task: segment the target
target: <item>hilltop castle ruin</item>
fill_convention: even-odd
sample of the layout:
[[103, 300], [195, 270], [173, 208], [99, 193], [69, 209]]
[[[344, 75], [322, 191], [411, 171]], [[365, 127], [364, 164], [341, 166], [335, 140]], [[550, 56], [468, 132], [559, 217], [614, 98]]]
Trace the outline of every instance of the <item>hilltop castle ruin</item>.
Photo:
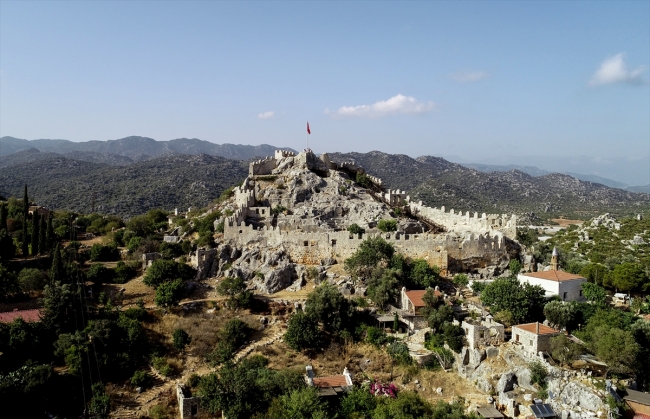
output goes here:
[[[300, 153], [278, 150], [274, 156], [250, 163], [248, 176], [241, 185], [235, 188], [233, 200], [236, 210], [223, 220], [223, 245], [218, 249], [199, 249], [192, 259], [204, 276], [222, 274], [223, 265], [228, 264], [239, 270], [233, 273], [245, 276], [259, 274], [261, 266], [275, 266], [259, 255], [259, 251], [275, 250], [277, 258], [286, 258], [294, 265], [321, 265], [329, 261], [343, 261], [354, 253], [362, 241], [369, 237], [380, 236], [394, 245], [397, 251], [411, 258], [421, 258], [440, 268], [441, 272], [472, 271], [488, 276], [505, 268], [517, 251], [513, 243], [516, 233], [516, 216], [471, 213], [427, 207], [421, 202], [413, 202], [405, 191], [385, 189], [381, 179], [366, 175], [364, 169], [351, 162], [333, 163], [325, 153], [318, 157], [308, 149]], [[375, 228], [380, 220], [398, 218], [398, 231], [384, 233]], [[252, 250], [260, 260], [243, 271], [236, 266], [252, 262], [243, 260]], [[353, 222], [366, 230], [364, 234], [351, 234], [346, 230]], [[358, 174], [362, 174], [371, 183], [368, 188], [361, 187], [355, 181]]]

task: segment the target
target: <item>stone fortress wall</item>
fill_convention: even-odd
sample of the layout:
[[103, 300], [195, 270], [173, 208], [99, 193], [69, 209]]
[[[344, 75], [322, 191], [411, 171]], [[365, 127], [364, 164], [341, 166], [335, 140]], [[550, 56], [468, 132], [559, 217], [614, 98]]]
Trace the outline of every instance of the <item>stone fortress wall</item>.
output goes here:
[[[274, 170], [282, 164], [282, 160], [289, 157], [305, 168], [316, 158], [310, 149], [296, 155], [292, 152], [277, 150], [274, 156], [250, 163], [249, 176], [240, 187], [235, 188], [234, 193], [236, 204], [239, 208], [224, 222], [224, 239], [242, 245], [257, 244], [270, 248], [283, 247], [294, 262], [309, 265], [331, 258], [342, 260], [352, 255], [357, 249], [360, 243], [369, 237], [380, 236], [394, 245], [397, 251], [413, 258], [422, 258], [439, 267], [444, 274], [448, 271], [450, 259], [457, 260], [482, 258], [492, 260], [508, 259], [505, 238], [515, 239], [516, 233], [516, 216], [474, 214], [451, 211], [446, 212], [444, 206], [440, 209], [427, 207], [420, 202], [414, 204], [404, 191], [389, 189], [379, 197], [389, 206], [408, 205], [412, 213], [443, 227], [448, 231], [460, 234], [436, 234], [372, 233], [353, 235], [346, 231], [310, 231], [309, 220], [299, 220], [300, 225], [295, 224], [296, 219], [283, 224], [283, 215], [277, 217], [279, 227], [266, 226], [259, 228], [245, 224], [248, 218], [270, 217], [270, 207], [257, 207], [253, 187], [256, 176], [272, 175]], [[364, 173], [362, 168], [351, 162], [339, 164], [330, 161], [326, 154], [320, 159], [329, 170], [344, 169], [348, 171]], [[374, 184], [381, 187], [382, 180], [369, 175]], [[457, 263], [454, 269], [463, 269]]]

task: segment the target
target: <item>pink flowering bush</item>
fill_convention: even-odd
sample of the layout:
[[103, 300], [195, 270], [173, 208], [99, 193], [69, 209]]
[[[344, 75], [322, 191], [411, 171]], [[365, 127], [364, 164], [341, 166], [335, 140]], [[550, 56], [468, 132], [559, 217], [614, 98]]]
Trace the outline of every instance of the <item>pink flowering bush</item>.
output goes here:
[[370, 393], [376, 396], [387, 396], [393, 398], [397, 397], [398, 388], [392, 383], [381, 383], [379, 380], [375, 379], [373, 383], [370, 384]]

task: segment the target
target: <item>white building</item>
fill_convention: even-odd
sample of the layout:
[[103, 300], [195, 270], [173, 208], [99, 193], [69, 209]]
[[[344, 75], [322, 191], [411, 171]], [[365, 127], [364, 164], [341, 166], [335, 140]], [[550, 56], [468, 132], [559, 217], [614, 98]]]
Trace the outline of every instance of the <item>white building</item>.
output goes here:
[[551, 338], [560, 334], [562, 332], [537, 322], [535, 323], [524, 324], [512, 326], [512, 336], [511, 341], [516, 343], [522, 345], [525, 350], [536, 354], [539, 352], [550, 352], [550, 342]]
[[520, 283], [528, 283], [532, 285], [540, 285], [546, 292], [546, 296], [558, 295], [564, 301], [584, 301], [581, 284], [588, 281], [584, 277], [559, 270], [549, 270], [551, 271], [535, 272], [518, 274], [517, 277]]

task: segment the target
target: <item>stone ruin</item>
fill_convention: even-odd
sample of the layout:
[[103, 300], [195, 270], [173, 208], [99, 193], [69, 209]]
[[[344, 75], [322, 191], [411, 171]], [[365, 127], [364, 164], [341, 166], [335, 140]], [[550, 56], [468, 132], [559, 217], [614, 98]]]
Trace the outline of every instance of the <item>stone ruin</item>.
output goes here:
[[[368, 175], [372, 187], [362, 188], [354, 182], [358, 173], [366, 174], [363, 168], [352, 162], [333, 163], [325, 153], [318, 158], [310, 149], [299, 153], [277, 150], [274, 156], [250, 163], [248, 177], [234, 191], [232, 215], [215, 220], [215, 225], [223, 222], [223, 242], [215, 249], [199, 249], [190, 259], [199, 272], [199, 279], [224, 275], [239, 275], [254, 282], [257, 288], [265, 292], [275, 292], [292, 285], [299, 287], [304, 279], [304, 265], [327, 266], [344, 260], [355, 252], [362, 241], [378, 236], [393, 244], [398, 252], [412, 258], [422, 258], [439, 267], [442, 273], [465, 271], [485, 276], [492, 276], [506, 269], [511, 258], [517, 256], [519, 248], [514, 239], [516, 235], [516, 216], [473, 214], [429, 207], [412, 201], [405, 191], [384, 189], [381, 179]], [[412, 216], [398, 218], [397, 232], [383, 233], [376, 228], [380, 220], [393, 218], [397, 207]], [[366, 233], [353, 235], [346, 230], [353, 222], [363, 228]]]

